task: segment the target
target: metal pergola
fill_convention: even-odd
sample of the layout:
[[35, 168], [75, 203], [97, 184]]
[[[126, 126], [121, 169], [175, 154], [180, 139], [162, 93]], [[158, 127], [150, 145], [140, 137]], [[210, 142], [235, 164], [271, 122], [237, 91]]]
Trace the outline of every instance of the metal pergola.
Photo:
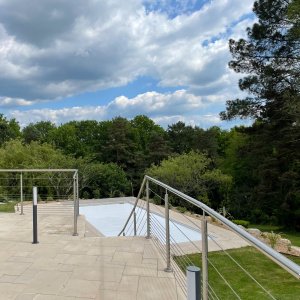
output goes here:
[[21, 213], [19, 214], [23, 215], [23, 173], [64, 173], [64, 172], [68, 173], [73, 173], [73, 189], [74, 209], [74, 230], [73, 234], [74, 236], [78, 235], [77, 228], [77, 218], [79, 214], [79, 196], [78, 175], [78, 169], [0, 169], [0, 173], [20, 173], [20, 195]]

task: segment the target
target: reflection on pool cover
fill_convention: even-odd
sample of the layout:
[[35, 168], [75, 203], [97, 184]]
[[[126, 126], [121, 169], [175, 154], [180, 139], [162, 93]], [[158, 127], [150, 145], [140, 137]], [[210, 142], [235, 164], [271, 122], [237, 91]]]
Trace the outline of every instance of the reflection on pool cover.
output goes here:
[[[128, 203], [122, 204], [110, 204], [80, 207], [80, 213], [84, 215], [89, 223], [92, 225], [105, 236], [117, 236], [124, 225], [133, 207], [134, 206]], [[197, 240], [201, 240], [201, 234], [200, 232], [172, 220], [174, 223], [170, 222], [170, 232], [172, 237], [176, 243], [188, 242], [188, 238], [193, 241]], [[137, 212], [137, 219], [138, 235], [146, 235], [146, 225], [143, 224], [146, 222], [146, 211], [138, 209]], [[160, 231], [165, 229], [165, 219], [159, 215], [151, 213], [151, 220], [157, 225], [159, 222]], [[132, 236], [133, 234], [133, 230], [129, 230]], [[129, 225], [132, 221], [130, 219]], [[165, 243], [162, 239], [161, 242]]]

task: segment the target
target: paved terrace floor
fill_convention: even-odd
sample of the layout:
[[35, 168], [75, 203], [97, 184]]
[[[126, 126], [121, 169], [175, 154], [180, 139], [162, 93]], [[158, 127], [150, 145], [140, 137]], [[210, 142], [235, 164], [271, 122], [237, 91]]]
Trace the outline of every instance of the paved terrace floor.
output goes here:
[[[72, 236], [73, 228], [73, 212], [72, 201], [38, 204], [38, 220], [39, 244], [32, 245], [32, 205], [24, 206], [25, 215], [0, 213], [0, 300], [15, 299], [29, 300], [34, 299], [59, 300], [82, 299], [110, 299], [163, 300], [184, 299], [181, 290], [176, 284], [173, 274], [164, 272], [165, 264], [152, 242], [142, 237], [102, 237], [81, 215], [78, 220], [78, 230], [79, 236]], [[215, 236], [224, 249], [242, 247], [248, 244], [232, 232], [209, 223], [209, 233]], [[179, 213], [171, 211], [170, 215], [172, 219], [196, 228], [193, 224], [201, 227], [201, 219], [190, 218], [194, 223], [189, 222], [190, 217], [184, 217]], [[134, 198], [121, 198], [117, 199], [109, 199], [81, 201], [81, 205], [107, 204], [113, 202], [133, 202]], [[180, 245], [187, 253], [196, 251], [189, 243]], [[221, 250], [215, 244], [209, 241], [209, 251]], [[162, 208], [151, 204], [151, 211], [161, 213]], [[197, 243], [201, 249], [201, 242]]]
[[[27, 300], [51, 300], [94, 299], [103, 300], [114, 299], [145, 299], [183, 299], [180, 289], [176, 285], [173, 275], [163, 271], [164, 265], [159, 255], [156, 251], [151, 241], [141, 237], [134, 238], [130, 237], [123, 237], [109, 238], [93, 236], [83, 217], [79, 217], [78, 224], [78, 230], [79, 236], [72, 236], [73, 226], [73, 217], [71, 209], [66, 209], [65, 213], [56, 213], [52, 211], [40, 213], [38, 218], [39, 244], [32, 245], [32, 215], [25, 210], [25, 215], [0, 213], [0, 300], [18, 299]], [[39, 205], [40, 212], [43, 209]]]

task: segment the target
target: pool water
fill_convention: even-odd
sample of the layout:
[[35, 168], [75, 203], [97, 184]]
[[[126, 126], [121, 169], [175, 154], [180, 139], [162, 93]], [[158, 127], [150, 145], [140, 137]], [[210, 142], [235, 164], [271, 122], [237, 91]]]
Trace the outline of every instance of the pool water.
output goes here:
[[[80, 207], [80, 213], [84, 215], [89, 223], [92, 225], [105, 236], [111, 237], [119, 234], [123, 227], [134, 205], [127, 203], [122, 204], [118, 203], [116, 204], [108, 204], [93, 206], [88, 206]], [[201, 233], [198, 231], [172, 220], [170, 223], [170, 233], [172, 237], [171, 242], [181, 243], [184, 242], [201, 240]], [[156, 236], [163, 236], [165, 229], [165, 219], [158, 214], [150, 213], [151, 225], [156, 233]], [[137, 231], [139, 235], [146, 236], [146, 210], [138, 208], [136, 209], [137, 221]], [[134, 220], [130, 220], [128, 224], [129, 229], [126, 233], [126, 235], [133, 235], [133, 226], [131, 224]]]

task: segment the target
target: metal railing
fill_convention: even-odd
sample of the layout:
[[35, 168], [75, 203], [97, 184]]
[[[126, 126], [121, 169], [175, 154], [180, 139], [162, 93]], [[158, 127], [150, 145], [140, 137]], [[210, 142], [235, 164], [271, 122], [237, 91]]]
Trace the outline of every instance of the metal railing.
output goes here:
[[[151, 177], [146, 175], [143, 180], [137, 197], [132, 210], [119, 235], [144, 235], [152, 240], [155, 245], [163, 255], [166, 263], [165, 271], [173, 271], [176, 279], [186, 296], [187, 294], [186, 277], [179, 265], [187, 267], [194, 264], [190, 260], [183, 246], [184, 244], [176, 242], [176, 238], [170, 232], [170, 225], [177, 228], [188, 240], [193, 249], [190, 253], [194, 252], [202, 252], [202, 299], [219, 299], [217, 294], [210, 284], [208, 277], [208, 264], [219, 275], [231, 291], [234, 296], [233, 298], [242, 299], [228, 281], [219, 271], [217, 267], [208, 257], [208, 239], [214, 244], [260, 288], [271, 300], [276, 298], [261, 284], [256, 280], [254, 276], [239, 263], [221, 244], [214, 236], [207, 233], [207, 224], [206, 215], [210, 216], [219, 222], [223, 224], [229, 229], [276, 263], [282, 267], [298, 279], [300, 279], [300, 266], [293, 262], [250, 234], [246, 231], [209, 207], [203, 203]], [[201, 209], [203, 213], [201, 224], [194, 222], [183, 214], [193, 229], [202, 234], [202, 247], [199, 247], [201, 244], [190, 239], [186, 235], [180, 228], [180, 223], [170, 218], [169, 205], [169, 194], [187, 202]], [[164, 205], [164, 208], [157, 205], [151, 206], [149, 197], [150, 193], [159, 198]], [[152, 184], [164, 191], [164, 195], [160, 195], [152, 188]], [[164, 217], [165, 225], [159, 220], [160, 216]], [[145, 200], [142, 200], [143, 196]]]
[[[73, 198], [74, 211], [73, 228], [73, 235], [78, 236], [77, 221], [79, 214], [79, 188], [78, 169], [0, 169], [0, 173], [16, 174], [20, 174], [19, 180], [15, 177], [3, 177], [5, 178], [0, 177], [1, 180], [11, 179], [18, 180], [19, 182], [20, 193], [16, 194], [17, 193], [4, 194], [8, 199], [16, 201], [20, 199], [20, 209], [18, 204], [16, 209], [20, 210], [20, 214], [23, 215], [24, 213], [24, 200], [26, 199], [26, 195], [31, 201], [32, 197], [32, 194], [24, 194], [24, 188], [32, 187], [34, 184], [25, 186], [24, 183], [24, 174], [31, 173], [43, 174], [46, 173], [73, 173], [71, 181], [73, 181], [71, 185], [69, 184], [65, 186], [61, 185], [59, 186], [63, 187], [67, 187], [71, 191], [68, 193], [62, 194], [58, 197], [54, 196], [51, 197], [55, 200], [65, 200]], [[45, 187], [49, 187], [49, 185], [42, 184], [41, 186], [35, 183], [34, 185], [40, 188]], [[48, 180], [49, 182], [49, 178], [46, 177], [42, 178], [35, 178], [32, 180], [38, 181], [41, 179]], [[0, 186], [5, 188], [12, 187], [11, 185], [7, 186], [0, 182]]]

